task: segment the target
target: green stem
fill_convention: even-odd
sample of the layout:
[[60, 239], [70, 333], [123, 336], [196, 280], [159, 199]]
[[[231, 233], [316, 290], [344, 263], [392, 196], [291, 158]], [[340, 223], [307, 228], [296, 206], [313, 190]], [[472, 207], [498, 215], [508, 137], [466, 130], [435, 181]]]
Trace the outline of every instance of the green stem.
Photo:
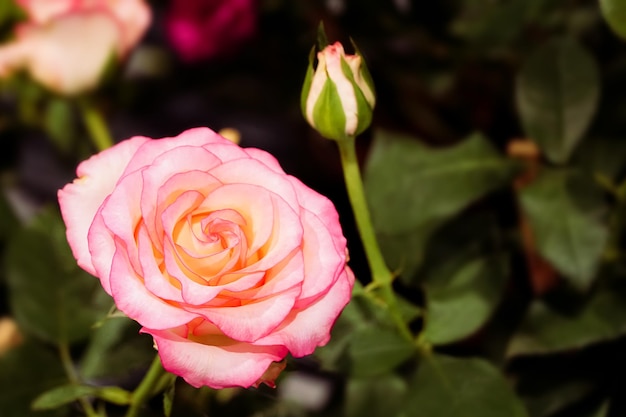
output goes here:
[[[74, 367], [69, 350], [69, 346], [65, 343], [59, 343], [58, 348], [61, 361], [67, 376], [71, 384], [76, 385], [80, 385], [80, 380], [79, 376]], [[91, 403], [85, 398], [81, 397], [78, 400], [82, 407], [85, 413], [89, 417], [98, 417], [101, 415], [96, 412]]]
[[393, 275], [388, 269], [381, 252], [376, 238], [364, 193], [362, 180], [355, 147], [355, 137], [346, 140], [338, 141], [345, 183], [361, 239], [372, 275], [372, 280], [380, 289], [380, 294], [386, 304], [391, 316], [402, 335], [412, 341], [412, 335], [400, 313], [395, 293], [392, 286]]
[[98, 151], [102, 151], [111, 147], [114, 145], [114, 141], [110, 134], [106, 123], [100, 111], [87, 100], [80, 100], [79, 104], [85, 126], [89, 133], [91, 140]]
[[161, 379], [161, 377], [165, 371], [162, 366], [160, 358], [157, 354], [144, 378], [140, 384], [132, 394], [132, 400], [129, 408], [126, 414], [126, 417], [137, 417], [141, 408], [150, 397], [155, 394], [155, 388]]

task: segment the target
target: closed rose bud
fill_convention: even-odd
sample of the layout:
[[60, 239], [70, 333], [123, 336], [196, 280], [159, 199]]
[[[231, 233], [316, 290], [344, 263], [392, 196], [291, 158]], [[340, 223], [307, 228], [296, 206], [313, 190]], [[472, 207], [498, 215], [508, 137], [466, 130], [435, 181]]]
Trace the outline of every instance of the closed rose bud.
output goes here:
[[375, 105], [375, 95], [372, 81], [362, 56], [358, 51], [355, 55], [346, 55], [340, 42], [335, 42], [317, 53], [317, 65], [314, 69], [312, 50], [310, 61], [302, 91], [301, 102], [302, 111], [308, 123], [324, 137], [335, 140], [344, 140], [362, 133], [371, 123], [373, 109]]

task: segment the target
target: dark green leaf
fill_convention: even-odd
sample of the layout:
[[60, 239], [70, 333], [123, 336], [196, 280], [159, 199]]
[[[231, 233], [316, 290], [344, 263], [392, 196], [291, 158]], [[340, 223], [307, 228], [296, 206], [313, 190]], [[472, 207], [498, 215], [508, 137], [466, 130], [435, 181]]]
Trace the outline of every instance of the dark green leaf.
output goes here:
[[2, 417], [56, 417], [67, 416], [69, 410], [64, 407], [45, 412], [34, 412], [31, 408], [31, 403], [39, 394], [52, 388], [67, 383], [67, 379], [58, 356], [51, 350], [32, 341], [28, 341], [24, 344], [9, 351], [0, 357], [0, 408]]
[[402, 415], [407, 416], [448, 417], [471, 417], [475, 416], [486, 417], [527, 417], [527, 413], [519, 399], [515, 395], [499, 371], [488, 362], [477, 358], [464, 359], [434, 354], [427, 360], [422, 362], [412, 383], [410, 384]]
[[11, 307], [16, 319], [23, 330], [45, 340], [62, 343], [70, 343], [87, 338], [94, 323], [105, 316], [112, 302], [110, 298], [102, 289], [98, 280], [78, 267], [73, 257], [65, 238], [65, 228], [59, 214], [54, 210], [46, 210], [30, 226], [18, 232], [9, 244], [6, 261]]
[[604, 285], [596, 289], [591, 298], [581, 309], [573, 311], [561, 311], [543, 301], [536, 301], [532, 303], [518, 331], [511, 341], [508, 351], [508, 356], [535, 354], [544, 354], [580, 348], [593, 343], [614, 339], [626, 333], [626, 289], [623, 284], [617, 283], [610, 286]]
[[99, 387], [83, 385], [68, 385], [70, 384], [57, 387], [42, 394], [35, 399], [32, 405], [33, 410], [47, 410], [57, 408], [62, 405], [69, 404], [81, 398], [90, 396], [100, 398], [108, 402], [119, 405], [125, 405], [130, 404], [132, 395], [130, 392], [118, 387], [113, 386], [109, 387]]
[[544, 171], [533, 184], [521, 191], [520, 196], [521, 206], [529, 221], [540, 254], [567, 278], [571, 284], [580, 289], [586, 289], [591, 284], [608, 236], [607, 228], [601, 218], [604, 208], [601, 196], [593, 183], [574, 172], [556, 171]]
[[70, 152], [75, 134], [75, 128], [76, 122], [74, 116], [74, 110], [67, 99], [63, 98], [51, 98], [47, 104], [44, 114], [44, 120], [43, 118], [44, 127], [50, 138], [58, 148], [63, 152]]
[[133, 377], [133, 373], [146, 369], [154, 357], [154, 351], [152, 339], [149, 335], [139, 333], [140, 326], [135, 322], [126, 318], [113, 318], [105, 321], [102, 326], [96, 329], [80, 362], [80, 373], [86, 380], [95, 380], [114, 381], [118, 383], [128, 382]]
[[619, 36], [626, 39], [626, 3], [622, 0], [600, 0], [600, 5], [602, 13], [607, 22], [613, 31]]
[[516, 87], [516, 103], [523, 127], [527, 136], [535, 141], [551, 161], [557, 163], [565, 163], [587, 130], [597, 109], [600, 92], [599, 73], [594, 59], [574, 40], [567, 38], [550, 40], [540, 47], [530, 56], [519, 74]]
[[457, 19], [452, 22], [451, 29], [455, 35], [468, 39], [473, 42], [489, 46], [499, 46], [509, 44], [517, 38], [522, 32], [526, 23], [531, 19], [535, 24], [543, 17], [539, 12], [545, 12], [547, 0], [513, 0], [505, 2], [496, 2], [488, 0], [475, 0], [462, 3], [464, 7]]
[[498, 256], [471, 259], [458, 267], [448, 276], [432, 276], [426, 283], [427, 311], [423, 336], [432, 344], [447, 344], [465, 338], [480, 328], [489, 318], [500, 301], [504, 287], [508, 278], [506, 257]]
[[349, 346], [349, 353], [352, 366], [352, 374], [356, 376], [370, 376], [383, 374], [390, 371], [408, 359], [416, 353], [416, 347], [411, 341], [406, 339], [393, 329], [383, 328], [372, 326], [367, 326], [356, 330], [350, 339]]
[[406, 276], [412, 275], [421, 262], [424, 244], [433, 231], [470, 204], [491, 191], [507, 183], [516, 171], [514, 163], [501, 157], [482, 135], [475, 134], [455, 146], [438, 149], [428, 147], [412, 138], [379, 131], [375, 139], [365, 173], [365, 186], [374, 224], [387, 260], [391, 268]]
[[175, 384], [171, 384], [169, 388], [164, 392], [163, 397], [163, 403], [164, 413], [165, 417], [170, 417], [172, 412], [174, 398], [175, 392]]
[[72, 403], [80, 398], [92, 395], [97, 391], [97, 388], [89, 386], [79, 385], [64, 385], [62, 386], [56, 387], [38, 396], [32, 403], [32, 408], [37, 411], [54, 409], [64, 405]]
[[388, 374], [369, 378], [355, 378], [348, 381], [346, 389], [345, 412], [346, 417], [387, 417], [394, 416], [399, 410], [407, 389], [407, 383], [401, 378], [392, 374]]
[[[344, 309], [333, 327], [329, 343], [315, 350], [315, 356], [320, 359], [324, 368], [330, 370], [340, 370], [346, 372], [350, 371], [350, 361], [347, 355], [346, 351], [355, 333], [364, 329], [372, 328], [395, 329], [395, 326], [383, 302], [372, 293], [367, 294], [357, 281], [354, 288], [351, 301]], [[399, 305], [401, 313], [407, 322], [413, 320], [419, 312], [417, 307], [400, 297]]]

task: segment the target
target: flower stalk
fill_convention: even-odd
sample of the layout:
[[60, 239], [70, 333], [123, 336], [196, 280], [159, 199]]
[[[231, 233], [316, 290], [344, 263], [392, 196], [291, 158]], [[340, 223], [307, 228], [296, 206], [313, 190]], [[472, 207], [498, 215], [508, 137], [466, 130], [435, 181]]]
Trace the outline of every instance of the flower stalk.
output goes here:
[[125, 417], [137, 417], [144, 404], [148, 401], [150, 397], [156, 394], [156, 387], [159, 386], [165, 371], [161, 363], [159, 355], [157, 353], [148, 371], [139, 385], [133, 393], [131, 403]]
[[363, 188], [363, 184], [355, 148], [355, 137], [351, 137], [346, 140], [337, 141], [339, 148], [345, 183], [357, 226], [365, 252], [374, 284], [379, 288], [380, 294], [386, 304], [391, 317], [402, 335], [409, 340], [413, 338], [412, 333], [404, 321], [400, 312], [396, 296], [392, 286], [393, 280], [393, 275], [385, 263], [376, 238]]
[[115, 143], [110, 133], [106, 123], [100, 111], [90, 103], [84, 100], [79, 101], [79, 105], [83, 121], [94, 146], [99, 152], [107, 149], [113, 146]]

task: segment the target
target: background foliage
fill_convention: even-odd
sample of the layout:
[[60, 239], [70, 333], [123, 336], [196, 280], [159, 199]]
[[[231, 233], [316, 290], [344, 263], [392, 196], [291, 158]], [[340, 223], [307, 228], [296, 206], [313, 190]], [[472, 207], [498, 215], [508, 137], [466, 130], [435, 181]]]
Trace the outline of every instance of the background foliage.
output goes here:
[[[75, 164], [93, 152], [79, 114], [80, 100], [91, 100], [104, 110], [116, 140], [136, 135], [169, 136], [193, 126], [234, 127], [242, 133], [242, 146], [256, 146], [274, 153], [287, 171], [336, 201], [349, 242], [352, 266], [361, 283], [335, 326], [331, 342], [310, 358], [291, 359], [276, 389], [195, 390], [178, 380], [171, 410], [173, 416], [416, 416], [613, 417], [625, 415], [626, 281], [625, 233], [626, 223], [626, 9], [622, 0], [446, 0], [432, 2], [401, 0], [306, 1], [264, 0], [259, 2], [257, 35], [229, 58], [190, 64], [178, 61], [165, 40], [162, 24], [167, 1], [151, 1], [156, 17], [147, 36], [126, 67], [113, 69], [101, 89], [78, 100], [53, 95], [22, 76], [0, 85], [1, 178], [0, 223], [2, 262], [0, 273], [0, 315], [14, 317], [23, 335], [22, 342], [0, 356], [0, 409], [4, 417], [77, 415], [76, 397], [104, 398], [109, 416], [119, 415], [125, 397], [141, 378], [153, 355], [151, 339], [125, 318], [106, 318], [112, 303], [96, 281], [77, 267], [65, 242], [63, 226], [55, 205], [56, 190], [72, 179]], [[395, 282], [404, 318], [418, 337], [411, 343], [399, 335], [369, 281], [367, 266], [345, 194], [335, 144], [316, 135], [299, 114], [299, 93], [318, 22], [323, 19], [330, 40], [355, 39], [367, 61], [379, 94], [373, 125], [358, 141], [374, 223], [388, 264], [399, 275]], [[8, 0], [0, 0], [0, 36], [20, 17]], [[145, 415], [162, 415], [162, 399], [156, 398]], [[42, 392], [62, 386], [53, 392], [31, 404]], [[76, 365], [64, 370], [59, 357]]]

